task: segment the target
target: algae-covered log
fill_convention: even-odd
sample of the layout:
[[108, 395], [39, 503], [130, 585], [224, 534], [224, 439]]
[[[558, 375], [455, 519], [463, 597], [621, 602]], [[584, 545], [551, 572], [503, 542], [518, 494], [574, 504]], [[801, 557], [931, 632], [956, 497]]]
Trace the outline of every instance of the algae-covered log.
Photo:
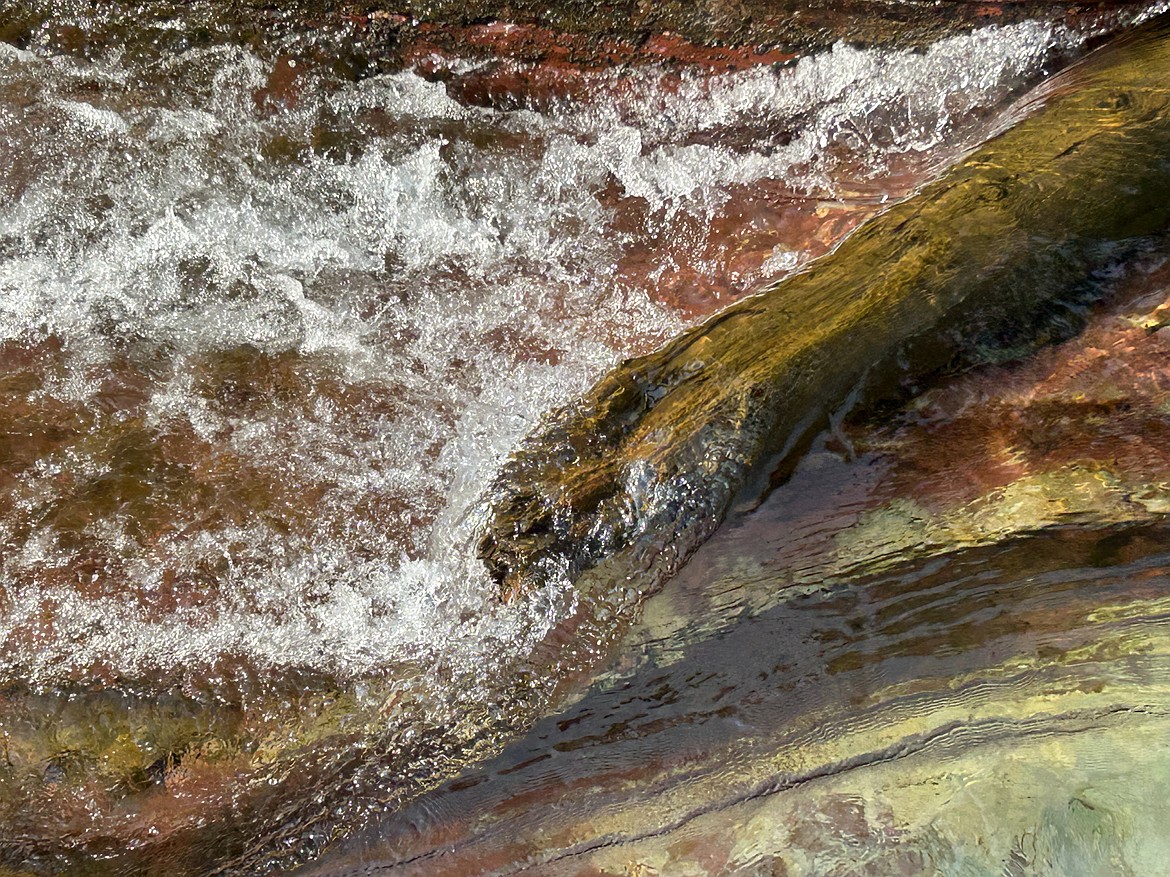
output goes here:
[[1087, 57], [1018, 109], [1023, 120], [955, 166], [945, 177], [873, 220], [810, 270], [729, 309], [677, 339], [661, 351], [623, 363], [578, 402], [551, 415], [505, 465], [494, 487], [497, 500], [479, 549], [505, 600], [553, 576], [567, 576], [583, 587], [612, 588], [638, 576], [636, 587], [651, 586], [673, 571], [718, 525], [754, 468], [767, 456], [793, 449], [851, 395], [894, 368], [908, 376], [929, 373], [985, 346], [1009, 350], [1038, 333], [1020, 327], [1051, 326], [1064, 307], [1084, 300], [1094, 272], [1114, 263], [1146, 236], [1170, 226], [1170, 20], [1165, 15]]

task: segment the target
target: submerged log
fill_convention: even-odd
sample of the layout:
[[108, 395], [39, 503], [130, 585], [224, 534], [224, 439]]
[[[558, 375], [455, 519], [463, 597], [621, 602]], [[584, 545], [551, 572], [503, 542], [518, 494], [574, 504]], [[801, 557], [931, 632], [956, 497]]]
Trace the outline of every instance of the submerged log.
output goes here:
[[942, 179], [876, 218], [806, 272], [732, 307], [653, 354], [624, 362], [580, 401], [552, 414], [504, 466], [493, 489], [494, 509], [478, 550], [505, 599], [560, 576], [594, 591], [651, 588], [671, 574], [716, 529], [744, 485], [794, 452], [844, 404], [890, 390], [891, 379], [914, 380], [965, 361], [1011, 356], [1077, 329], [1076, 309], [1093, 296], [1093, 273], [1119, 261], [1170, 222], [1170, 20], [1166, 15], [1091, 55], [1014, 110], [1017, 124], [961, 162]]

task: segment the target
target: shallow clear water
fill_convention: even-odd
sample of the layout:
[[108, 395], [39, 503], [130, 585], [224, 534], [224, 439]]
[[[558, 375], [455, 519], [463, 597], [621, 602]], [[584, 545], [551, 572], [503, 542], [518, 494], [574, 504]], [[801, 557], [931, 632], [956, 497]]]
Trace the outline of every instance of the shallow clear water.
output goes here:
[[[1163, 786], [1170, 764], [1164, 740], [1170, 704], [1165, 686], [1168, 535], [1163, 527], [1054, 532], [938, 557], [934, 562], [803, 594], [789, 591], [771, 611], [719, 617], [726, 626], [695, 644], [674, 638], [671, 649], [614, 676], [500, 755], [347, 842], [313, 874], [866, 874], [1159, 874], [1165, 863]], [[692, 580], [728, 558], [717, 536], [688, 569]], [[784, 588], [782, 571], [758, 585]]]
[[[7, 766], [0, 768], [0, 863], [62, 867], [109, 854], [115, 871], [161, 866], [199, 873], [215, 861], [241, 873], [300, 862], [370, 818], [499, 750], [503, 741], [583, 684], [632, 620], [582, 602], [566, 580], [502, 605], [473, 549], [502, 460], [546, 411], [579, 395], [621, 357], [653, 348], [696, 319], [821, 255], [889, 199], [903, 196], [996, 130], [1005, 105], [1078, 47], [1083, 36], [1048, 24], [1026, 23], [950, 37], [922, 51], [839, 47], [795, 62], [711, 75], [657, 64], [587, 75], [581, 98], [473, 104], [452, 85], [480, 63], [453, 58], [357, 80], [307, 59], [254, 47], [208, 45], [140, 56], [113, 44], [81, 56], [0, 45], [0, 498], [0, 681]], [[697, 613], [663, 610], [705, 588], [683, 578], [667, 602], [652, 602], [630, 639], [648, 662], [701, 641], [743, 612], [771, 612], [739, 630], [749, 653], [790, 608], [775, 609], [773, 581], [749, 576], [756, 589], [690, 627]], [[686, 677], [675, 686], [687, 696], [668, 724], [698, 728], [700, 754], [717, 733], [750, 748], [796, 707], [769, 701], [756, 728], [734, 712], [709, 725], [693, 699], [725, 698]], [[839, 608], [829, 599], [809, 626], [808, 674], [827, 673], [824, 629]], [[588, 696], [610, 698], [623, 673], [651, 673], [636, 659]], [[587, 773], [643, 754], [605, 748]], [[714, 664], [754, 674], [713, 638]], [[828, 688], [816, 708], [849, 707], [848, 690]], [[728, 693], [739, 702], [753, 696], [739, 679]]]

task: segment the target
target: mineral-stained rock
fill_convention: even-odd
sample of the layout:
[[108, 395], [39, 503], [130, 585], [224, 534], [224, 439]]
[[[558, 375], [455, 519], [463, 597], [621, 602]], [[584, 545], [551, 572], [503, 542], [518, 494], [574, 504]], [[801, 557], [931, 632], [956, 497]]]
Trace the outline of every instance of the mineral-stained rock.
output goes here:
[[1115, 281], [1079, 336], [1015, 363], [984, 366], [942, 382], [900, 411], [842, 425], [759, 505], [738, 513], [661, 592], [655, 594], [591, 692], [508, 748], [336, 850], [306, 873], [333, 876], [361, 866], [392, 874], [695, 875], [1009, 873], [1063, 874], [1091, 867], [1102, 873], [1158, 874], [1164, 841], [1159, 802], [1170, 768], [1161, 741], [1170, 720], [1170, 645], [1163, 620], [1170, 601], [1170, 463], [1160, 446], [1170, 375], [1163, 325], [1170, 288], [1164, 242]]
[[484, 56], [524, 61], [558, 59], [590, 66], [661, 59], [731, 68], [747, 63], [770, 63], [790, 53], [820, 50], [842, 40], [870, 45], [924, 45], [958, 29], [1038, 18], [1075, 23], [1094, 19], [1115, 22], [1145, 4], [1111, 0], [1094, 0], [1076, 4], [1051, 0], [1017, 3], [979, 3], [957, 0], [933, 4], [864, 0], [776, 3], [757, 0], [695, 4], [681, 0], [603, 4], [565, 0], [349, 0], [306, 0], [277, 4], [245, 0], [177, 4], [171, 0], [108, 4], [98, 14], [55, 0], [34, 0], [8, 10], [0, 26], [0, 40], [21, 45], [33, 43], [84, 57], [112, 41], [127, 42], [130, 51], [148, 56], [220, 40], [316, 48], [311, 55], [357, 76], [398, 64], [427, 50], [460, 51], [479, 45]]
[[764, 294], [742, 301], [653, 354], [623, 363], [579, 402], [551, 415], [501, 471], [495, 513], [479, 549], [506, 598], [552, 576], [566, 576], [596, 589], [619, 587], [633, 576], [650, 583], [669, 574], [713, 531], [762, 457], [789, 454], [851, 397], [879, 394], [963, 360], [1017, 355], [1047, 338], [1058, 338], [1077, 329], [1076, 306], [1093, 295], [1091, 276], [1170, 223], [1170, 171], [1162, 159], [1170, 139], [1165, 73], [1170, 70], [1170, 44], [1161, 18], [1138, 35], [1096, 53], [1050, 86], [1045, 97], [1019, 110], [1027, 118], [953, 168], [943, 179], [873, 220], [821, 262]]
[[[451, 705], [411, 699], [412, 680], [424, 670], [409, 666], [390, 668], [382, 679], [352, 684], [294, 671], [274, 681], [227, 654], [213, 667], [190, 668], [175, 679], [154, 679], [142, 689], [97, 665], [55, 687], [7, 686], [0, 694], [0, 866], [56, 871], [127, 873], [154, 867], [172, 874], [206, 872], [213, 861], [260, 869], [317, 850], [349, 816], [344, 809], [404, 797], [510, 727], [507, 713], [461, 716]], [[50, 336], [39, 346], [6, 345], [0, 352], [8, 427], [0, 436], [0, 506], [21, 539], [48, 520], [63, 552], [85, 553], [81, 560], [45, 571], [53, 584], [93, 602], [129, 586], [117, 576], [121, 560], [84, 534], [86, 523], [116, 516], [126, 524], [125, 542], [142, 551], [200, 528], [263, 518], [291, 534], [310, 535], [322, 524], [314, 509], [322, 485], [249, 463], [184, 428], [159, 427], [140, 416], [149, 383], [170, 367], [164, 352], [125, 338], [124, 356], [104, 374], [92, 407], [70, 406], [36, 390], [37, 376], [62, 375], [59, 339]], [[727, 30], [729, 9], [718, 9], [710, 31], [678, 25], [690, 38], [646, 33], [676, 21], [671, 7], [596, 38], [588, 30], [616, 23], [592, 6], [571, 22], [560, 12], [524, 14], [540, 21], [516, 27], [476, 21], [468, 11], [436, 4], [422, 21], [384, 8], [228, 6], [181, 7], [190, 27], [173, 27], [173, 4], [144, 4], [115, 8], [104, 22], [48, 4], [32, 4], [3, 23], [5, 38], [83, 57], [101, 50], [104, 26], [128, 38], [125, 49], [152, 57], [218, 40], [255, 39], [271, 73], [251, 97], [257, 115], [297, 108], [305, 69], [328, 64], [354, 79], [375, 70], [420, 64], [429, 53], [479, 44], [496, 62], [479, 76], [451, 76], [449, 90], [469, 103], [515, 100], [537, 102], [559, 87], [580, 86], [599, 61], [635, 64], [662, 61], [718, 69], [783, 60], [782, 42], [757, 47], [706, 45], [727, 31], [737, 40], [762, 32]], [[314, 401], [334, 402], [360, 422], [410, 407], [408, 401], [365, 387], [340, 387], [313, 371], [313, 362], [239, 346], [195, 364], [195, 392], [209, 404], [240, 412], [271, 404], [287, 411]], [[215, 603], [222, 566], [162, 567], [159, 588], [130, 596], [150, 620]], [[1019, 13], [1025, 7], [960, 6], [940, 17], [930, 10], [907, 26], [879, 18], [869, 39], [881, 41]], [[80, 474], [63, 470], [61, 491], [50, 504], [16, 488], [17, 474], [65, 449], [91, 464]], [[595, 619], [570, 618], [542, 647], [557, 658], [607, 623], [600, 611]], [[402, 522], [402, 505], [383, 493], [357, 510], [368, 526], [392, 528]], [[323, 124], [311, 137], [315, 154], [345, 157], [353, 144]], [[49, 605], [10, 640], [19, 649], [54, 623]], [[792, 48], [815, 46], [859, 32], [817, 25]], [[563, 53], [542, 15], [587, 34]], [[875, 207], [871, 202], [855, 212], [847, 205], [818, 205], [847, 225]], [[792, 241], [804, 240], [827, 226], [793, 220]], [[248, 560], [248, 545], [239, 544], [219, 560], [237, 567]], [[440, 728], [424, 741], [404, 740], [397, 732], [417, 727]], [[358, 34], [365, 44], [334, 53], [336, 35]], [[730, 204], [748, 211], [759, 193], [739, 193]], [[830, 229], [816, 243], [827, 250], [843, 229]], [[460, 28], [442, 27], [443, 15], [460, 19]], [[686, 290], [663, 296], [686, 306]], [[653, 863], [631, 860], [631, 867], [650, 873]], [[287, 40], [263, 33], [270, 22]], [[265, 144], [275, 155], [289, 144]], [[757, 261], [770, 245], [744, 257]], [[540, 661], [527, 670], [539, 678]]]

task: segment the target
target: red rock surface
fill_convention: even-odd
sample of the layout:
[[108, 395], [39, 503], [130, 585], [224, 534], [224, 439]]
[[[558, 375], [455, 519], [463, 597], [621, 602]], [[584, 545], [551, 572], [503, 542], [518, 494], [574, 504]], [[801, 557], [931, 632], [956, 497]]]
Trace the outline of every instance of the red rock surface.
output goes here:
[[890, 456], [896, 463], [890, 490], [943, 509], [969, 502], [1026, 475], [1050, 471], [1072, 464], [1120, 473], [1140, 482], [1155, 483], [1170, 480], [1170, 273], [1170, 262], [1160, 261], [1133, 268], [1078, 336], [1015, 364], [979, 369], [924, 395], [916, 403], [911, 424], [881, 434], [871, 447]]

